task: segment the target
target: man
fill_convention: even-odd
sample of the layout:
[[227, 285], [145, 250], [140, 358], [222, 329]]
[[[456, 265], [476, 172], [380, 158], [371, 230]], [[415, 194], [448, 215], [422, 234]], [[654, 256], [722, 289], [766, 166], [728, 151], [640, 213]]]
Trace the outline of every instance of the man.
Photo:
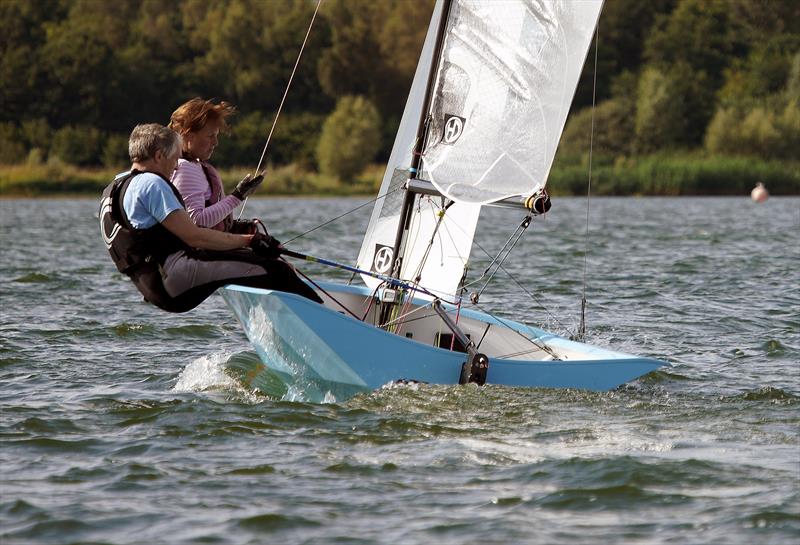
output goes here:
[[[195, 226], [187, 213], [179, 192], [169, 181], [181, 151], [181, 138], [177, 133], [158, 124], [145, 124], [134, 127], [129, 140], [129, 154], [132, 162], [131, 171], [118, 176], [104, 191], [101, 204], [100, 219], [103, 239], [119, 271], [129, 276], [147, 301], [166, 311], [183, 312], [193, 309], [221, 286], [232, 283], [296, 293], [318, 302], [322, 301], [311, 288], [297, 277], [292, 268], [280, 258], [279, 242], [267, 234], [233, 234]], [[247, 193], [260, 179], [247, 177], [236, 188]]]

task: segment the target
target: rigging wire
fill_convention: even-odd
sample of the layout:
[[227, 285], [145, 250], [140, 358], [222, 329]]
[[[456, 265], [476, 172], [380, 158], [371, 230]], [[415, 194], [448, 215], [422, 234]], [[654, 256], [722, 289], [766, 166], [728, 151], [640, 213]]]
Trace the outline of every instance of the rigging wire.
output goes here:
[[[583, 282], [583, 290], [581, 304], [581, 319], [577, 337], [582, 340], [585, 336], [586, 283], [588, 260], [589, 220], [589, 201], [591, 193], [592, 160], [595, 106], [596, 102], [596, 81], [598, 57], [599, 23], [595, 37], [595, 53], [593, 83], [591, 129], [589, 160], [589, 179], [587, 193], [586, 227], [584, 257]], [[468, 284], [462, 284], [462, 291], [481, 280], [494, 268], [478, 294], [483, 292], [498, 270], [502, 269], [510, 279], [527, 294], [536, 300], [535, 296], [527, 290], [504, 268], [503, 264], [520, 239], [532, 219], [529, 215], [506, 242], [483, 273], [480, 278]], [[283, 107], [322, 1], [318, 0], [311, 20], [271, 127], [263, 150], [255, 172], [260, 171], [275, 128]], [[290, 239], [287, 243], [298, 239], [316, 230], [326, 226], [400, 189], [399, 187], [363, 204]], [[443, 213], [448, 207], [444, 207], [419, 268], [417, 277], [427, 260], [434, 240], [437, 235], [443, 219]], [[402, 321], [408, 316], [424, 308], [424, 306], [407, 313], [402, 312], [385, 326]], [[539, 348], [555, 356], [547, 345], [543, 346], [519, 332], [516, 332]], [[243, 214], [247, 202], [246, 197], [239, 214], [239, 219]], [[482, 247], [476, 243], [488, 257], [493, 257]], [[333, 299], [349, 313], [358, 319], [339, 302]], [[414, 284], [418, 284], [420, 278], [416, 278]], [[459, 302], [457, 313], [460, 309], [460, 297]], [[475, 306], [482, 308], [475, 301]], [[501, 318], [494, 318], [503, 323]]]
[[[423, 255], [413, 277], [414, 284], [420, 284], [422, 273], [434, 243], [435, 242], [447, 211], [454, 203], [454, 201], [450, 201], [441, 208], [430, 198], [431, 208], [436, 218], [436, 223]], [[413, 299], [409, 297], [406, 301], [401, 310], [401, 314], [409, 309]], [[418, 206], [418, 214], [421, 214], [422, 203], [420, 199]], [[396, 333], [399, 333], [403, 323], [398, 325]], [[433, 208], [439, 208], [438, 212], [434, 212]]]
[[589, 236], [590, 204], [592, 173], [593, 141], [596, 97], [596, 82], [598, 58], [599, 40], [599, 20], [595, 30], [595, 52], [593, 76], [592, 109], [588, 168], [588, 176], [586, 210], [586, 223], [584, 249], [583, 283], [582, 290], [580, 323], [575, 338], [580, 341], [584, 341], [586, 333], [585, 313], [586, 307], [586, 288]]
[[319, 290], [355, 319], [360, 320], [360, 318], [356, 315], [347, 307], [340, 301], [333, 296], [327, 291], [323, 288], [317, 283], [301, 271], [295, 267], [296, 272]]
[[[272, 136], [274, 130], [286, 99], [301, 58], [320, 6], [323, 0], [318, 0], [308, 28], [286, 87], [275, 116], [255, 172], [260, 172], [261, 167]], [[247, 197], [246, 197], [239, 214], [238, 218], [240, 219], [243, 213], [247, 203]]]
[[556, 360], [562, 360], [547, 344], [540, 344], [536, 339], [529, 337], [516, 329], [500, 317], [490, 312], [477, 303], [473, 303], [478, 309], [487, 314], [496, 320], [510, 331], [515, 333], [538, 348], [538, 349], [547, 353], [552, 356]]
[[[504, 267], [501, 262], [499, 267], [511, 281], [515, 284], [528, 296], [547, 314], [551, 321], [559, 326], [563, 331], [567, 332], [571, 335], [573, 335], [572, 331], [562, 323], [534, 293], [530, 291], [522, 284], [517, 280], [515, 276]], [[493, 255], [475, 239], [472, 243], [480, 249], [487, 258], [494, 259]], [[479, 278], [471, 282], [464, 284], [462, 280], [462, 292], [472, 285], [478, 282], [481, 279]], [[462, 232], [465, 233], [459, 224], [450, 222], [450, 224]], [[447, 228], [448, 224], [445, 224], [445, 230], [449, 235], [449, 231]]]
[[393, 193], [402, 189], [402, 185], [398, 187], [374, 198], [348, 211], [322, 223], [288, 240], [283, 244], [287, 244], [330, 224], [352, 213], [357, 211], [366, 206], [374, 203], [383, 198], [387, 197]]
[[464, 287], [474, 284], [481, 280], [492, 268], [497, 262], [497, 265], [492, 272], [482, 287], [477, 293], [473, 293], [474, 300], [476, 302], [496, 273], [513, 250], [530, 224], [532, 219], [532, 215], [527, 215], [520, 224], [515, 231], [504, 244], [479, 278]]

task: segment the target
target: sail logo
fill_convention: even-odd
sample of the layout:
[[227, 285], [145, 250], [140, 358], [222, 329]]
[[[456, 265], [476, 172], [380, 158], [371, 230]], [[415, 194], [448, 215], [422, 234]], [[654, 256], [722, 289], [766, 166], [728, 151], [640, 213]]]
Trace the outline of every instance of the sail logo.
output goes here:
[[372, 264], [372, 271], [381, 274], [388, 274], [391, 268], [393, 260], [393, 247], [377, 244], [376, 244], [374, 257]]
[[459, 138], [463, 131], [466, 119], [455, 115], [447, 114], [445, 120], [442, 141], [443, 143], [453, 145]]

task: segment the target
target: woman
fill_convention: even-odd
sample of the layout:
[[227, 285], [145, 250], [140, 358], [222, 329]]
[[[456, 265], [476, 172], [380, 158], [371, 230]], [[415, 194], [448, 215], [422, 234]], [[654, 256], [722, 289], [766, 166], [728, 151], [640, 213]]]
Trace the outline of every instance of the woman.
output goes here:
[[254, 233], [260, 221], [233, 221], [232, 212], [250, 194], [256, 189], [263, 179], [263, 175], [252, 178], [248, 175], [237, 186], [231, 195], [225, 196], [223, 186], [218, 173], [209, 161], [218, 143], [219, 133], [228, 129], [226, 119], [235, 112], [235, 107], [224, 101], [217, 103], [196, 97], [178, 107], [172, 114], [169, 127], [182, 136], [182, 154], [171, 180], [182, 196], [189, 216], [199, 226], [224, 231], [240, 233]]
[[277, 241], [262, 233], [236, 234], [198, 227], [189, 217], [180, 194], [167, 177], [175, 168], [181, 148], [181, 137], [175, 132], [158, 124], [136, 125], [129, 138], [129, 152], [132, 163], [130, 171], [119, 175], [104, 191], [100, 213], [101, 233], [112, 258], [119, 271], [129, 276], [146, 300], [167, 311], [184, 312], [196, 307], [220, 286], [231, 283], [296, 293], [317, 302], [322, 302], [314, 291], [297, 277], [289, 265], [278, 258], [280, 254]]

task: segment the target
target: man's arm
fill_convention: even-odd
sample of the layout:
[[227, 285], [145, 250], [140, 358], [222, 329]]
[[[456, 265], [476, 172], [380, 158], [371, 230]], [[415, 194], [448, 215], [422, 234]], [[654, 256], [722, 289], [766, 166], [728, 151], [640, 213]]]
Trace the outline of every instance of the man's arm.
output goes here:
[[200, 249], [215, 250], [227, 250], [248, 247], [253, 235], [236, 235], [220, 231], [199, 227], [193, 223], [187, 212], [183, 209], [173, 210], [163, 221], [162, 225], [189, 246]]

